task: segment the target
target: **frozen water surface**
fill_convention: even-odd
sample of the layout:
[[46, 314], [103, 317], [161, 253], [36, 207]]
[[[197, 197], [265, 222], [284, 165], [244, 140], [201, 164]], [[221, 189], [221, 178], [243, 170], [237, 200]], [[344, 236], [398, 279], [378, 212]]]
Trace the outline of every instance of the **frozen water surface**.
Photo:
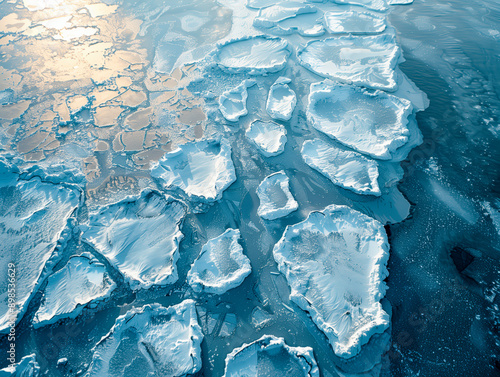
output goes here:
[[225, 92], [220, 96], [219, 101], [219, 108], [223, 115], [228, 121], [237, 122], [239, 118], [248, 114], [247, 106], [246, 101], [247, 103], [248, 94], [247, 89], [255, 84], [255, 81], [251, 80], [244, 80], [241, 84], [234, 88]]
[[267, 177], [262, 181], [257, 189], [257, 194], [260, 200], [260, 204], [257, 212], [259, 216], [267, 220], [274, 220], [278, 218], [286, 216], [298, 208], [298, 204], [290, 191], [289, 183], [289, 179], [284, 171], [280, 171]]
[[373, 12], [363, 11], [365, 12], [355, 11], [327, 11], [324, 15], [325, 24], [328, 31], [333, 34], [349, 33], [356, 34], [377, 34], [383, 32], [386, 28], [386, 23], [385, 16]]
[[290, 120], [291, 117], [296, 105], [297, 100], [295, 92], [287, 85], [292, 82], [289, 78], [281, 77], [271, 86], [266, 105], [266, 109], [269, 115], [274, 119], [286, 121]]
[[265, 121], [257, 120], [252, 123], [246, 131], [246, 136], [259, 150], [264, 156], [269, 157], [280, 155], [284, 150], [287, 139], [286, 136], [286, 130], [283, 125], [270, 121]]

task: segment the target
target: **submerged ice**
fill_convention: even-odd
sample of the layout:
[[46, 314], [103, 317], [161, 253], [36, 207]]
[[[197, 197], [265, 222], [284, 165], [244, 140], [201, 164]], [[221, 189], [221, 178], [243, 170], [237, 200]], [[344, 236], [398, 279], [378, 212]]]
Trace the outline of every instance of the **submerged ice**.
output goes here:
[[298, 208], [298, 204], [290, 191], [289, 183], [289, 179], [284, 171], [280, 171], [269, 176], [264, 179], [257, 188], [257, 192], [260, 202], [257, 213], [261, 218], [268, 220], [274, 220], [278, 218], [286, 216]]

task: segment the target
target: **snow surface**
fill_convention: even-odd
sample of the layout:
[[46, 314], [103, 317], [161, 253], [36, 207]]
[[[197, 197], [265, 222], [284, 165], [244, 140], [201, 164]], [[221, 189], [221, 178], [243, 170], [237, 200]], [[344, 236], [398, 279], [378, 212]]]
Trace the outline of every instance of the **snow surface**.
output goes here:
[[366, 11], [357, 11], [351, 10], [349, 11], [328, 11], [324, 13], [324, 19], [327, 30], [332, 34], [344, 33], [359, 34], [377, 34], [383, 32], [386, 28], [387, 24], [386, 23], [385, 16], [377, 13]]
[[374, 158], [385, 160], [391, 159], [396, 150], [406, 144], [409, 140], [410, 132], [407, 125], [413, 109], [410, 102], [378, 90], [374, 92], [353, 86], [335, 84], [328, 80], [311, 84], [307, 110], [308, 121], [318, 130], [339, 141], [345, 145]]
[[259, 198], [260, 202], [257, 213], [261, 218], [268, 220], [274, 220], [285, 216], [298, 209], [298, 204], [290, 191], [289, 184], [289, 178], [283, 170], [266, 177], [260, 184], [257, 189], [257, 194]]
[[379, 196], [382, 194], [377, 180], [379, 176], [378, 165], [376, 161], [366, 158], [360, 153], [341, 149], [320, 139], [304, 141], [301, 152], [304, 160], [308, 165], [330, 179], [334, 184], [359, 194]]
[[385, 33], [374, 36], [356, 36], [350, 35], [311, 41], [302, 49], [298, 51], [297, 55], [301, 64], [306, 68], [323, 77], [363, 86], [374, 89], [381, 89], [394, 92], [397, 88], [396, 76], [394, 70], [400, 58], [400, 49], [396, 43], [395, 36], [391, 33]]
[[297, 103], [296, 93], [287, 85], [292, 81], [288, 78], [284, 77], [279, 77], [271, 87], [269, 93], [266, 105], [266, 110], [271, 117], [271, 118], [284, 121], [289, 121]]
[[234, 349], [226, 358], [226, 363], [224, 377], [266, 376], [281, 376], [283, 375], [296, 377], [300, 376], [309, 377], [319, 377], [319, 370], [311, 347], [290, 347], [285, 343], [283, 338], [279, 338], [272, 335], [265, 335], [253, 342]]
[[383, 310], [379, 301], [384, 297], [386, 289], [384, 281], [388, 274], [386, 266], [389, 256], [389, 246], [385, 230], [379, 222], [346, 206], [329, 205], [323, 211], [313, 212], [303, 222], [287, 227], [282, 237], [272, 250], [279, 269], [285, 276], [291, 288], [290, 299], [300, 307], [311, 315], [313, 321], [326, 335], [336, 355], [345, 358], [351, 358], [359, 353], [362, 346], [368, 342], [373, 335], [383, 333], [389, 326], [389, 315]]
[[252, 75], [259, 75], [277, 72], [284, 68], [291, 52], [286, 41], [284, 39], [260, 35], [258, 36], [246, 37], [228, 41], [218, 46], [215, 58], [216, 63], [222, 68], [232, 73], [248, 73]]
[[233, 122], [237, 122], [240, 117], [247, 115], [248, 111], [246, 105], [248, 94], [247, 89], [257, 83], [253, 80], [244, 80], [241, 84], [236, 87], [225, 92], [220, 96], [219, 101], [219, 108], [225, 118], [229, 121]]
[[83, 254], [80, 256], [72, 256], [64, 267], [55, 273], [49, 276], [42, 302], [33, 320], [33, 324], [35, 328], [54, 323], [61, 319], [70, 318], [76, 318], [82, 311], [84, 307], [93, 302], [109, 297], [112, 291], [116, 288], [116, 284], [112, 281], [103, 264], [89, 254]]
[[180, 230], [186, 211], [184, 205], [169, 197], [151, 190], [145, 190], [137, 197], [131, 197], [117, 203], [106, 206], [91, 215], [88, 224], [81, 226], [83, 232], [82, 239], [92, 246], [108, 260], [115, 268], [119, 270], [132, 289], [146, 289], [152, 286], [164, 286], [174, 283], [178, 279], [176, 263], [179, 257], [179, 243], [184, 237]]
[[213, 202], [220, 199], [224, 190], [230, 186], [236, 179], [235, 171], [231, 156], [231, 146], [225, 138], [220, 141], [216, 140], [205, 140], [197, 142], [190, 142], [182, 145], [175, 150], [167, 153], [156, 163], [152, 166], [151, 175], [159, 180], [165, 190], [172, 190], [179, 189], [186, 194], [191, 201], [200, 202]]
[[285, 126], [271, 121], [265, 121], [257, 120], [252, 122], [250, 126], [246, 131], [246, 136], [259, 150], [265, 157], [270, 157], [280, 155], [284, 150], [287, 139]]
[[36, 360], [36, 354], [32, 354], [22, 358], [20, 361], [12, 366], [9, 366], [0, 370], [0, 377], [40, 377], [40, 368]]
[[134, 308], [118, 318], [109, 333], [101, 339], [93, 349], [93, 358], [86, 377], [121, 377], [127, 375], [146, 376], [165, 376], [178, 377], [193, 374], [199, 371], [202, 365], [200, 345], [203, 339], [203, 334], [197, 320], [195, 302], [191, 300], [186, 300], [179, 304], [166, 308], [158, 304], [146, 305], [140, 308]]
[[243, 281], [251, 272], [250, 260], [243, 253], [243, 249], [239, 242], [241, 238], [239, 229], [227, 229], [224, 233], [210, 240], [203, 246], [200, 254], [193, 264], [187, 275], [188, 282], [195, 292], [200, 293], [211, 293], [220, 295], [240, 285]]

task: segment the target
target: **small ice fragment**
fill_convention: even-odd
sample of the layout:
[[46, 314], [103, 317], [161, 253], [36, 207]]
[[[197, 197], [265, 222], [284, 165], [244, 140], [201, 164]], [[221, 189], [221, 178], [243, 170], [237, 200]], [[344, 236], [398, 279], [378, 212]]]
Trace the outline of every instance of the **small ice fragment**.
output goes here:
[[285, 127], [283, 125], [270, 121], [265, 121], [257, 120], [252, 122], [250, 126], [246, 131], [246, 136], [259, 150], [265, 157], [277, 156], [283, 152], [287, 140]]
[[66, 358], [60, 358], [57, 362], [57, 366], [64, 366], [68, 363], [68, 359]]
[[266, 177], [260, 184], [257, 189], [257, 194], [260, 200], [260, 204], [257, 212], [260, 217], [267, 220], [274, 220], [286, 216], [298, 208], [298, 204], [290, 191], [289, 184], [289, 179], [284, 170], [270, 175]]
[[288, 121], [291, 117], [297, 101], [295, 92], [287, 85], [292, 81], [288, 78], [284, 77], [279, 77], [271, 87], [269, 93], [266, 105], [266, 109], [269, 115], [274, 119]]
[[236, 87], [225, 92], [220, 96], [219, 101], [219, 108], [225, 118], [229, 121], [233, 122], [237, 122], [240, 117], [247, 115], [248, 111], [246, 106], [246, 102], [248, 97], [247, 87], [248, 88], [252, 86], [256, 83], [254, 80], [245, 80]]

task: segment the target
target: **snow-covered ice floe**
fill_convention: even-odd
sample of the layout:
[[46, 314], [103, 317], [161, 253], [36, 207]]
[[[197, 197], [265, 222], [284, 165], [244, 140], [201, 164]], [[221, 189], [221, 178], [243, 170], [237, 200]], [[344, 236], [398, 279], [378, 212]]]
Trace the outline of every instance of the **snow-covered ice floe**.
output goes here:
[[368, 158], [357, 152], [348, 150], [341, 149], [320, 139], [306, 140], [302, 147], [301, 153], [304, 160], [308, 165], [330, 179], [334, 184], [359, 194], [380, 196], [381, 192], [378, 182], [379, 172], [377, 162]]
[[388, 160], [392, 158], [397, 149], [407, 144], [410, 136], [410, 131], [407, 126], [413, 109], [410, 101], [386, 93], [378, 90], [374, 92], [358, 87], [347, 85], [339, 85], [327, 80], [311, 84], [307, 112], [308, 121], [317, 129], [347, 146], [377, 159]]
[[237, 122], [240, 117], [247, 115], [248, 111], [246, 105], [248, 94], [247, 89], [257, 83], [253, 80], [244, 80], [241, 84], [236, 87], [225, 92], [220, 96], [219, 101], [219, 108], [224, 117], [229, 121], [233, 122]]
[[260, 217], [267, 220], [272, 220], [286, 216], [298, 208], [298, 204], [290, 191], [289, 184], [289, 179], [284, 170], [270, 175], [266, 177], [260, 184], [257, 189], [257, 194], [260, 200], [260, 204], [257, 212]]
[[386, 266], [389, 256], [389, 246], [385, 230], [381, 223], [346, 206], [329, 205], [323, 211], [313, 212], [303, 222], [287, 227], [282, 237], [272, 250], [279, 269], [285, 276], [291, 288], [290, 299], [311, 315], [313, 321], [326, 335], [335, 353], [342, 358], [351, 358], [359, 353], [363, 345], [367, 343], [372, 335], [382, 333], [389, 327], [390, 317], [383, 309], [379, 301], [385, 296], [386, 286], [384, 280], [388, 274]]
[[158, 304], [146, 305], [140, 308], [134, 308], [118, 318], [109, 333], [100, 340], [93, 350], [93, 358], [86, 377], [120, 377], [128, 375], [132, 376], [164, 376], [179, 377], [193, 374], [199, 371], [202, 365], [200, 345], [203, 339], [203, 334], [197, 320], [195, 302], [191, 300], [186, 300], [179, 304], [166, 308]]
[[285, 343], [283, 338], [279, 338], [271, 335], [264, 335], [263, 337], [249, 344], [245, 344], [229, 353], [226, 358], [225, 372], [224, 377], [265, 376], [288, 376], [319, 377], [319, 370], [311, 347], [290, 347]]
[[82, 311], [84, 307], [93, 302], [107, 298], [116, 287], [106, 270], [106, 267], [102, 264], [90, 254], [85, 253], [80, 256], [73, 256], [63, 268], [52, 275], [48, 279], [41, 305], [34, 317], [33, 324], [35, 328], [56, 322], [61, 319], [70, 318], [76, 318]]
[[251, 272], [250, 260], [243, 253], [243, 249], [239, 242], [241, 239], [240, 231], [236, 229], [227, 229], [224, 233], [210, 240], [203, 246], [200, 254], [193, 264], [187, 276], [188, 282], [195, 292], [201, 293], [201, 292], [217, 294], [222, 294], [240, 285], [243, 281]]
[[271, 121], [265, 121], [257, 120], [252, 123], [246, 131], [246, 136], [259, 150], [265, 157], [270, 157], [280, 155], [284, 150], [287, 139], [285, 126]]
[[[0, 292], [0, 332], [4, 333], [9, 331], [9, 322], [19, 322], [23, 316], [32, 297], [36, 292], [43, 280], [52, 269], [58, 259], [57, 246], [59, 240], [63, 245], [68, 238], [69, 230], [64, 232], [68, 225], [68, 221], [79, 204], [81, 195], [80, 191], [72, 186], [41, 182], [39, 178], [35, 177], [29, 180], [21, 180], [17, 174], [3, 170], [0, 165]], [[16, 281], [15, 318], [8, 308], [8, 292], [9, 276], [14, 276]]]
[[386, 33], [374, 36], [357, 36], [349, 35], [319, 40], [311, 41], [301, 50], [297, 54], [299, 61], [304, 67], [321, 76], [370, 88], [391, 91], [395, 91], [397, 87], [395, 68], [400, 58], [401, 52], [392, 33]]
[[186, 212], [185, 206], [180, 202], [162, 194], [149, 190], [144, 190], [139, 197], [133, 197], [105, 207], [90, 216], [88, 225], [82, 225], [82, 239], [93, 247], [109, 261], [111, 265], [118, 269], [134, 290], [142, 288], [146, 289], [152, 286], [163, 286], [174, 283], [178, 279], [176, 263], [179, 257], [179, 244], [183, 237], [180, 228]]
[[19, 362], [13, 365], [7, 367], [0, 370], [0, 377], [40, 377], [40, 368], [36, 360], [36, 354], [32, 354], [22, 358]]
[[279, 77], [271, 87], [269, 93], [266, 105], [266, 110], [273, 119], [288, 121], [291, 117], [297, 102], [296, 93], [287, 85], [292, 81], [288, 78], [284, 77]]
[[386, 29], [387, 23], [386, 25], [385, 15], [367, 11], [356, 11], [353, 10], [349, 11], [328, 11], [324, 13], [324, 19], [327, 30], [332, 34], [346, 33], [357, 34], [377, 34], [382, 32]]
[[284, 68], [291, 52], [285, 39], [260, 35], [228, 41], [219, 46], [215, 56], [215, 60], [218, 65], [229, 72], [236, 73], [248, 73], [252, 75], [260, 75], [277, 72]]
[[219, 140], [205, 140], [183, 144], [175, 150], [165, 154], [151, 169], [151, 176], [159, 180], [165, 190], [179, 189], [188, 196], [191, 201], [198, 202], [213, 202], [220, 199], [224, 190], [230, 186], [236, 179], [235, 169], [231, 157], [231, 146], [226, 139]]

